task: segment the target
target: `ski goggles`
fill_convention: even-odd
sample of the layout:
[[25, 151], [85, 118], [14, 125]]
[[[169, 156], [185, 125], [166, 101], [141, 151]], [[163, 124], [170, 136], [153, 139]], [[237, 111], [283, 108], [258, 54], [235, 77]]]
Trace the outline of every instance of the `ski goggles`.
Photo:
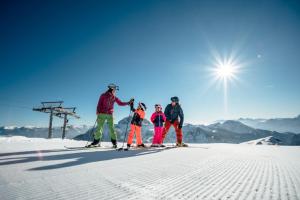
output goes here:
[[162, 109], [162, 108], [160, 104], [155, 104], [155, 108], [157, 108]]
[[109, 87], [107, 88], [115, 90], [119, 90], [119, 86], [118, 86], [114, 84], [111, 84], [107, 86]]

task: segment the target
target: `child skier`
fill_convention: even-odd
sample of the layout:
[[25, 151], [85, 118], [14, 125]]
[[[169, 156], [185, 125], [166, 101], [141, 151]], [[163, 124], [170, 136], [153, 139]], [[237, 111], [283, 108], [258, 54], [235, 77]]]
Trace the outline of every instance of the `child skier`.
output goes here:
[[142, 122], [145, 116], [146, 106], [145, 104], [140, 102], [138, 105], [137, 109], [134, 109], [133, 104], [133, 102], [130, 104], [132, 112], [134, 112], [134, 114], [131, 122], [130, 131], [128, 136], [127, 145], [127, 150], [129, 149], [132, 143], [134, 135], [135, 132], [136, 136], [136, 141], [137, 147], [145, 147], [145, 146], [142, 141], [142, 137], [141, 132]]
[[163, 146], [162, 143], [162, 135], [164, 127], [163, 128], [165, 120], [166, 122], [166, 117], [164, 113], [162, 112], [162, 108], [160, 104], [156, 104], [155, 107], [155, 111], [152, 115], [151, 117], [151, 121], [154, 125], [154, 134], [152, 143], [151, 147], [158, 147]]

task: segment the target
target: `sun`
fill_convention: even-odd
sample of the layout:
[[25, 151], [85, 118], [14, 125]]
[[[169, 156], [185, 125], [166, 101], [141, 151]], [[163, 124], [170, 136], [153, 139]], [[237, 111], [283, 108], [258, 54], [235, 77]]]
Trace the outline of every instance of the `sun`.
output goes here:
[[229, 89], [230, 89], [232, 84], [236, 86], [240, 81], [239, 75], [241, 71], [245, 64], [241, 62], [239, 58], [236, 53], [238, 52], [234, 51], [233, 51], [224, 55], [222, 55], [217, 51], [212, 51], [212, 56], [211, 64], [209, 64], [208, 69], [210, 71], [209, 78], [211, 78], [210, 83], [209, 81], [209, 86], [214, 85], [218, 88], [222, 88], [223, 90], [224, 104], [224, 117], [225, 119], [228, 115], [228, 109]]
[[214, 68], [215, 74], [218, 77], [216, 78], [229, 79], [235, 76], [236, 72], [236, 70], [235, 66], [231, 63], [221, 63], [220, 65], [216, 66], [215, 70]]

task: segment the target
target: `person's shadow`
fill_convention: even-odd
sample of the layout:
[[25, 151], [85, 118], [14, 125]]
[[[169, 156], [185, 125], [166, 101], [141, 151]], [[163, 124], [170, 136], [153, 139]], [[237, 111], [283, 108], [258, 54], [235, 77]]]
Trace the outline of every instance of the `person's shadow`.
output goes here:
[[[29, 169], [30, 170], [47, 170], [63, 168], [81, 165], [84, 164], [103, 161], [108, 160], [139, 156], [142, 156], [163, 151], [164, 149], [142, 149], [125, 151], [107, 150], [103, 151], [93, 150], [77, 150], [61, 149], [56, 150], [49, 150], [29, 151], [12, 153], [0, 154], [0, 157], [6, 156], [18, 156], [18, 157], [13, 157], [3, 158], [0, 159], [0, 166], [26, 163], [40, 161], [46, 161], [71, 160], [73, 161], [68, 161], [57, 164], [48, 165]], [[47, 155], [47, 153], [59, 153], [54, 155]], [[19, 156], [20, 155], [28, 155], [28, 156], [19, 157]], [[27, 154], [35, 154], [30, 156]]]

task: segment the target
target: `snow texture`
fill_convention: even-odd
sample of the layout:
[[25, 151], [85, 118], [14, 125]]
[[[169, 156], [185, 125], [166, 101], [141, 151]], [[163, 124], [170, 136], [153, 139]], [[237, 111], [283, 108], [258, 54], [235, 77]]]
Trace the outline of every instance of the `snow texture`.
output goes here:
[[[125, 151], [119, 152], [109, 149], [72, 150], [64, 148], [64, 146], [84, 146], [86, 142], [81, 141], [54, 139], [43, 139], [20, 137], [0, 137], [0, 200], [23, 199], [39, 199], [43, 200], [54, 199], [58, 200], [63, 199], [156, 199], [255, 199], [300, 199], [300, 147], [283, 146], [228, 144], [194, 144], [188, 148], [154, 149]], [[103, 146], [110, 146], [110, 143], [104, 143]]]

